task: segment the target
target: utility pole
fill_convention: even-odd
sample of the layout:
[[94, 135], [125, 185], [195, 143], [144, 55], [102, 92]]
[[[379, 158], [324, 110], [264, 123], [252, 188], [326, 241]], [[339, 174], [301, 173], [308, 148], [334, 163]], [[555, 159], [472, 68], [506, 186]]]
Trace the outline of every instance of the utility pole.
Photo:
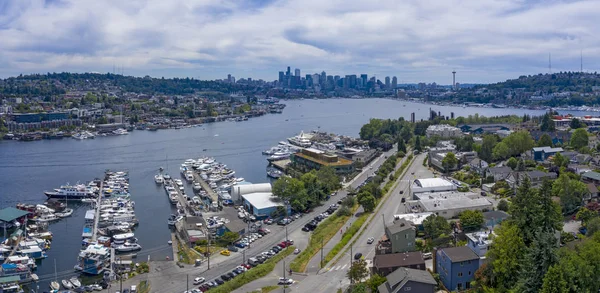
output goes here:
[[189, 274], [186, 274], [186, 291], [189, 291]]
[[320, 265], [321, 263], [321, 269], [323, 266], [323, 238], [321, 238], [321, 260]]
[[289, 239], [288, 238], [288, 227], [286, 224], [285, 228], [286, 232], [286, 243]]
[[245, 250], [241, 251], [243, 252], [243, 263], [247, 263], [245, 261]]
[[[285, 272], [286, 271], [285, 264], [285, 259], [283, 262], [283, 279], [285, 280], [285, 277], [286, 279]], [[284, 282], [284, 285], [282, 286], [283, 288], [283, 292], [285, 293], [285, 281]]]
[[207, 268], [209, 271], [210, 267], [210, 254], [209, 247], [210, 239], [210, 235], [208, 233], [210, 233], [207, 229], [207, 240], [208, 238], [207, 242], [206, 249], [208, 256], [208, 268]]

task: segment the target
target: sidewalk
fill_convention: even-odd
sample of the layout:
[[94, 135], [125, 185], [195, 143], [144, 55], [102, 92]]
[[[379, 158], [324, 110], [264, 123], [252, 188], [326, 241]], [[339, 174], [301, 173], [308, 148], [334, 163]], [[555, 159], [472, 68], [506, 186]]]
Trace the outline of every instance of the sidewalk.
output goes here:
[[[324, 243], [323, 252], [323, 260], [329, 252], [334, 248], [334, 246], [342, 240], [343, 234], [358, 218], [357, 214], [360, 216], [363, 212], [363, 208], [359, 207], [356, 214], [351, 217], [347, 222], [344, 227], [342, 233], [338, 232], [331, 238], [329, 242]], [[316, 273], [318, 274], [321, 270], [321, 253], [319, 252], [312, 258], [307, 266], [306, 273]], [[363, 225], [350, 241], [340, 252], [340, 253], [344, 251], [348, 246], [351, 243], [360, 235], [360, 232], [368, 225]], [[394, 167], [394, 172], [399, 169], [406, 160], [407, 157], [405, 157]], [[389, 180], [389, 176], [386, 176], [381, 185], [382, 188]], [[339, 255], [339, 253], [331, 261], [333, 265], [336, 262]], [[376, 214], [374, 212], [365, 223], [368, 223], [371, 218]], [[323, 268], [328, 267], [328, 264], [323, 264]], [[381, 201], [378, 206], [379, 206], [383, 203]]]

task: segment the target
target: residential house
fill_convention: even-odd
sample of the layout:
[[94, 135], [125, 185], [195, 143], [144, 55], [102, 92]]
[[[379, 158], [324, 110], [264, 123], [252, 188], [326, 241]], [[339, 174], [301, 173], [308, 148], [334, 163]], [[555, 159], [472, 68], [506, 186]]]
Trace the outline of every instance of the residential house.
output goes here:
[[497, 210], [492, 211], [484, 212], [483, 214], [485, 222], [485, 226], [491, 229], [498, 225], [504, 220], [510, 217], [511, 216], [507, 213], [503, 211]]
[[562, 148], [554, 148], [546, 146], [547, 147], [534, 147], [532, 150], [533, 155], [533, 159], [536, 161], [543, 161], [548, 159], [548, 158], [564, 151]]
[[544, 179], [553, 180], [557, 178], [557, 173], [553, 172], [545, 172], [537, 170], [531, 170], [533, 171], [513, 172], [507, 177], [506, 181], [511, 188], [515, 188], [519, 186], [522, 181], [527, 177], [531, 183], [532, 187], [536, 188], [540, 187]]
[[373, 273], [378, 274], [382, 276], [386, 276], [401, 267], [402, 267], [420, 270], [425, 270], [426, 268], [422, 253], [419, 250], [414, 252], [408, 252], [396, 253], [380, 255], [375, 255], [373, 258]]
[[385, 230], [385, 235], [387, 239], [378, 243], [378, 247], [376, 250], [376, 254], [387, 254], [403, 252], [414, 251], [416, 248], [415, 244], [416, 230], [414, 226], [404, 219], [399, 219], [390, 224], [386, 225]]
[[472, 233], [468, 233], [465, 235], [467, 239], [467, 247], [471, 248], [480, 258], [484, 258], [489, 248], [492, 243], [492, 241], [489, 236], [493, 233], [492, 230], [487, 230], [485, 231], [481, 231]]
[[480, 265], [480, 257], [470, 248], [466, 246], [461, 246], [457, 247], [453, 247], [440, 249], [435, 252], [435, 272], [439, 274], [440, 279], [448, 291], [459, 291], [471, 288], [470, 282], [474, 280], [474, 275]]
[[583, 173], [581, 177], [583, 182], [588, 183], [592, 183], [596, 185], [596, 186], [600, 185], [600, 173], [593, 171], [589, 172]]
[[569, 143], [572, 134], [568, 131], [545, 132], [543, 132], [545, 131], [531, 131], [530, 133], [532, 137], [535, 141], [539, 140], [543, 134], [548, 134], [551, 138], [552, 142], [554, 145], [559, 144], [563, 145], [561, 144]]
[[598, 190], [597, 186], [593, 183], [588, 183], [587, 186], [589, 194], [588, 193], [588, 198], [585, 198], [583, 199], [589, 201], [593, 199], [598, 198]]
[[468, 163], [468, 167], [469, 165], [471, 171], [475, 172], [481, 176], [485, 174], [485, 172], [489, 166], [489, 164], [485, 161], [478, 158], [474, 158]]
[[379, 286], [377, 289], [379, 293], [398, 293], [403, 292], [434, 293], [437, 283], [429, 271], [422, 270], [418, 270], [407, 268], [400, 268], [387, 276], [387, 281]]
[[504, 180], [512, 173], [512, 169], [510, 167], [506, 166], [498, 166], [500, 167], [496, 167], [488, 168], [486, 172], [486, 177], [490, 176], [494, 177], [494, 182], [496, 182], [500, 180]]

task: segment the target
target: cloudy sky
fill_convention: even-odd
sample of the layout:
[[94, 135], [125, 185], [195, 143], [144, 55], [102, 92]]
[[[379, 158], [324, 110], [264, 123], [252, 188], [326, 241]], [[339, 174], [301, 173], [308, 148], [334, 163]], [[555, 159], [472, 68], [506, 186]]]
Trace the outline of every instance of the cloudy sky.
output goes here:
[[0, 78], [21, 74], [68, 71], [75, 72], [112, 72], [114, 66], [123, 68], [125, 75], [168, 77], [223, 78], [229, 73], [237, 77], [250, 77], [271, 80], [277, 79], [277, 72], [288, 66], [301, 69], [303, 74], [325, 71], [329, 74], [374, 74], [379, 78], [396, 75], [400, 83], [425, 81], [451, 84], [451, 70], [457, 70], [457, 81], [480, 83], [500, 81], [522, 75], [548, 72], [548, 55], [552, 54], [552, 71], [579, 70], [582, 51], [585, 71], [600, 71], [600, 20], [600, 1], [552, 0], [401, 0], [131, 0], [0, 0]]

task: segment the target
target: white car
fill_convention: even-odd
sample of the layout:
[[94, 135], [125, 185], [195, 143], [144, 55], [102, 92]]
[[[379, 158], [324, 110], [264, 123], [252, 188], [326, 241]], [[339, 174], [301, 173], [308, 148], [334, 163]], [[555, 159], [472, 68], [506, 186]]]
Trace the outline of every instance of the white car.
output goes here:
[[281, 285], [288, 285], [293, 284], [294, 281], [292, 279], [288, 278], [279, 278], [279, 280], [278, 284]]
[[205, 282], [205, 278], [203, 277], [198, 277], [194, 279], [193, 283], [194, 285], [198, 285], [204, 282]]
[[367, 244], [372, 244], [374, 242], [374, 238], [372, 237], [371, 237], [367, 239]]
[[299, 254], [301, 252], [299, 248], [298, 250], [297, 247], [294, 251], [294, 254]]

